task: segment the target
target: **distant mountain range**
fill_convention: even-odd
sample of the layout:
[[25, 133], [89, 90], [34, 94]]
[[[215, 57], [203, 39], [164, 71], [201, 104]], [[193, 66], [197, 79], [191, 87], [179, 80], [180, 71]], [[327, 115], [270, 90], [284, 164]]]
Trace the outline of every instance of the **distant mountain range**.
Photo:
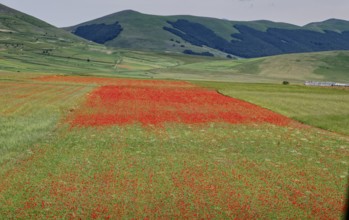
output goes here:
[[312, 52], [338, 50], [349, 50], [349, 21], [333, 19], [315, 23], [311, 23], [302, 27], [290, 24], [273, 22], [264, 20], [244, 22], [238, 21], [231, 21], [213, 18], [190, 16], [163, 16], [147, 15], [131, 10], [123, 11], [90, 21], [71, 27], [65, 29], [83, 38], [112, 47], [148, 50], [177, 52], [197, 55], [234, 57], [235, 56], [249, 58], [291, 53]]
[[[94, 21], [66, 29], [76, 34], [85, 35], [86, 40], [67, 31], [53, 26], [38, 19], [0, 4], [0, 72], [46, 73], [82, 75], [99, 74], [112, 76], [172, 79], [247, 82], [275, 82], [279, 83], [284, 80], [301, 83], [306, 80], [322, 81], [349, 82], [349, 51], [340, 51], [313, 53], [303, 53], [291, 54], [261, 58], [230, 60], [221, 58], [228, 56], [254, 57], [268, 55], [276, 53], [292, 53], [297, 52], [299, 48], [303, 50], [338, 49], [343, 50], [347, 48], [347, 41], [342, 40], [348, 35], [348, 22], [334, 19], [323, 22], [310, 24], [303, 27], [288, 24], [266, 21], [244, 22], [235, 22], [210, 18], [203, 18], [188, 16], [178, 16], [168, 17], [145, 15], [132, 11], [126, 11], [105, 17], [99, 21]], [[325, 39], [314, 36], [328, 36], [330, 40], [327, 44], [320, 45]], [[204, 56], [184, 56], [183, 52], [188, 54]], [[106, 47], [102, 44], [116, 47], [116, 49]], [[295, 46], [287, 48], [282, 44]], [[303, 46], [308, 42], [312, 47]], [[334, 48], [325, 47], [329, 45]], [[213, 55], [217, 57], [207, 57]]]
[[321, 22], [311, 23], [302, 27], [290, 24], [262, 20], [258, 21], [230, 21], [221, 19], [181, 15], [177, 16], [164, 16], [148, 15], [130, 10], [120, 12], [74, 26], [61, 29], [55, 27], [43, 21], [0, 4], [0, 32], [2, 44], [12, 44], [16, 42], [26, 41], [36, 45], [40, 43], [52, 48], [55, 42], [74, 42], [87, 43], [86, 40], [111, 47], [138, 50], [161, 52], [168, 52], [184, 54], [233, 58], [235, 57], [250, 58], [293, 53], [341, 50], [349, 50], [349, 21], [333, 19]]

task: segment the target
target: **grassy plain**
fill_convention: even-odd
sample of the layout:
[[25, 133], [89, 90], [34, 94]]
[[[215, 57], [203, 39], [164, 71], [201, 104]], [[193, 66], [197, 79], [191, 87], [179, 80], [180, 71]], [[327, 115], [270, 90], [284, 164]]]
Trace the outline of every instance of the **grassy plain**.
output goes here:
[[349, 89], [341, 88], [331, 88], [309, 87], [297, 85], [257, 84], [230, 83], [200, 82], [195, 82], [196, 84], [216, 89], [223, 94], [251, 102], [294, 119], [303, 123], [324, 129], [344, 134], [349, 136]]
[[[87, 94], [96, 88], [96, 84], [52, 82], [43, 82], [31, 79], [38, 76], [25, 77], [21, 74], [4, 75], [2, 77], [0, 106], [9, 106], [1, 109], [1, 120], [6, 122], [6, 126], [1, 126], [2, 134], [1, 156], [0, 215], [9, 218], [39, 219], [46, 218], [80, 218], [103, 219], [128, 218], [285, 218], [314, 218], [339, 219], [343, 214], [344, 197], [348, 178], [349, 142], [347, 137], [294, 123], [288, 126], [279, 126], [268, 124], [229, 124], [223, 123], [185, 124], [169, 123], [160, 128], [133, 124], [123, 126], [89, 127], [71, 127], [66, 118], [82, 105]], [[209, 83], [202, 86], [212, 86], [222, 92], [235, 96], [234, 91], [240, 92], [242, 85], [236, 84], [215, 84]], [[279, 87], [275, 85], [269, 85], [269, 90], [290, 90], [291, 87]], [[251, 90], [267, 90], [268, 86], [250, 85]]]

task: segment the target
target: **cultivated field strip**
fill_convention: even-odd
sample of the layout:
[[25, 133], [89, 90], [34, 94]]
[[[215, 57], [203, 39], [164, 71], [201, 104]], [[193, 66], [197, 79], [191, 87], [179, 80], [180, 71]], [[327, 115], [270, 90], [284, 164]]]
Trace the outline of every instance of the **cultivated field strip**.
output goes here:
[[62, 116], [68, 114], [69, 110], [78, 104], [78, 100], [83, 98], [85, 94], [91, 90], [91, 87], [80, 85], [59, 85], [38, 83], [29, 81], [27, 82], [19, 81], [17, 82], [0, 82], [0, 133], [2, 138], [0, 140], [0, 163], [3, 167], [2, 172], [8, 169], [18, 156], [26, 155], [28, 149], [33, 149], [35, 143], [47, 138], [50, 133], [56, 128], [58, 123], [62, 118]]
[[30, 83], [24, 83], [0, 83], [1, 88], [0, 100], [2, 103], [6, 103], [1, 109], [0, 113], [5, 115], [18, 114], [24, 114], [29, 113], [42, 107], [48, 107], [62, 105], [69, 102], [72, 99], [78, 94], [84, 94], [90, 89], [80, 85], [74, 86], [48, 84]]
[[213, 87], [220, 91], [223, 94], [241, 99], [253, 103], [281, 114], [306, 124], [346, 135], [349, 135], [349, 90], [344, 88], [328, 88], [310, 87], [295, 85], [284, 86], [280, 85], [265, 84], [213, 83], [197, 82], [198, 85]]

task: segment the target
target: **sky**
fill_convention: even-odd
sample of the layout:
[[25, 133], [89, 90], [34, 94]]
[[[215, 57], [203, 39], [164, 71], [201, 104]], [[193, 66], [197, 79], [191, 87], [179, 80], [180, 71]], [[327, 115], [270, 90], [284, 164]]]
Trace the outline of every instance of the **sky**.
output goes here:
[[335, 18], [349, 20], [349, 0], [0, 0], [0, 3], [43, 20], [58, 27], [65, 27], [74, 25], [120, 11], [130, 9], [148, 14], [163, 15], [193, 15], [211, 17], [240, 21], [261, 20], [270, 20], [280, 22], [285, 22], [300, 25], [304, 25], [308, 23], [326, 20], [330, 18]]

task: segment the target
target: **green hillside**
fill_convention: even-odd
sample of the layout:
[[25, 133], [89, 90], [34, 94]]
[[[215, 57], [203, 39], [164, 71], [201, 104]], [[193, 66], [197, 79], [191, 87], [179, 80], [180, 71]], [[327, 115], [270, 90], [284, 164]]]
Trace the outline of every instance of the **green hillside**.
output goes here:
[[87, 41], [64, 30], [55, 27], [45, 22], [0, 4], [0, 72], [52, 73], [56, 74], [103, 75], [112, 75], [134, 77], [153, 78], [146, 71], [150, 69], [154, 69], [194, 62], [201, 62], [206, 59], [199, 57], [184, 59], [164, 54], [110, 49], [102, 45]]
[[[111, 47], [144, 50], [159, 51], [163, 52], [168, 51], [179, 53], [198, 54], [205, 52], [211, 56], [228, 57], [241, 57], [250, 58], [284, 54], [306, 52], [313, 52], [337, 50], [349, 50], [349, 22], [347, 21], [333, 19], [322, 22], [312, 23], [303, 27], [285, 23], [281, 23], [263, 20], [255, 21], [232, 21], [213, 18], [182, 15], [174, 16], [159, 16], [143, 14], [132, 10], [128, 10], [113, 14], [77, 25], [66, 29], [79, 36], [98, 43], [102, 43]], [[98, 35], [102, 32], [106, 32], [108, 37]]]
[[307, 80], [324, 81], [349, 82], [349, 51], [334, 51], [330, 52], [310, 53], [280, 55], [262, 58], [233, 60], [223, 60], [209, 61], [183, 65], [171, 68], [161, 69], [156, 71], [170, 78], [200, 80], [223, 81], [243, 82], [266, 83], [272, 82], [279, 83], [286, 80], [292, 83], [302, 83]]
[[[114, 24], [117, 20], [123, 28], [123, 30], [117, 38], [105, 43], [105, 45], [113, 47], [133, 49], [139, 50], [140, 49], [151, 51], [170, 51], [180, 53], [185, 49], [189, 49], [201, 52], [209, 51], [217, 55], [225, 55], [225, 53], [209, 48], [203, 48], [192, 45], [175, 36], [170, 33], [163, 30], [163, 26], [165, 26], [168, 19], [176, 20], [176, 17], [165, 17], [141, 14], [141, 13], [135, 11], [129, 10], [117, 13], [95, 20], [87, 22], [77, 26], [71, 27], [66, 29], [74, 32], [78, 27], [93, 24]], [[225, 37], [229, 38], [229, 34], [227, 33], [226, 29], [230, 27], [231, 23], [227, 21], [222, 23], [219, 19], [206, 19], [206, 24], [213, 27], [216, 26], [219, 33], [226, 34]], [[185, 18], [191, 19], [190, 15]]]
[[212, 48], [195, 46], [188, 42], [184, 41], [179, 37], [174, 35], [169, 32], [163, 30], [163, 26], [169, 26], [168, 21], [175, 21], [179, 19], [183, 19], [197, 23], [200, 23], [211, 29], [220, 36], [229, 41], [234, 38], [230, 35], [239, 31], [233, 27], [238, 24], [245, 25], [258, 30], [264, 31], [271, 27], [282, 28], [295, 29], [300, 27], [294, 25], [263, 20], [250, 22], [238, 21], [231, 21], [213, 18], [184, 15], [172, 16], [160, 16], [143, 14], [139, 12], [131, 10], [128, 10], [119, 12], [97, 19], [74, 26], [65, 28], [65, 29], [74, 33], [78, 27], [94, 24], [105, 24], [110, 25], [118, 21], [123, 28], [123, 30], [120, 35], [116, 38], [105, 43], [105, 45], [113, 47], [122, 48], [164, 51], [170, 51], [180, 53], [182, 53], [184, 49], [190, 49], [199, 52], [210, 52], [218, 56], [225, 56], [229, 54]]
[[10, 40], [16, 40], [25, 39], [25, 41], [33, 41], [33, 43], [37, 43], [48, 42], [51, 40], [58, 40], [63, 42], [82, 41], [82, 39], [77, 37], [51, 25], [43, 21], [31, 16], [15, 10], [4, 5], [0, 4], [0, 32], [1, 40], [5, 41], [7, 38], [10, 43]]
[[340, 32], [349, 31], [349, 21], [342, 20], [336, 19], [331, 19], [321, 22], [317, 22], [311, 23], [305, 26], [304, 27], [311, 30], [322, 31], [326, 31], [324, 30], [331, 31]]

